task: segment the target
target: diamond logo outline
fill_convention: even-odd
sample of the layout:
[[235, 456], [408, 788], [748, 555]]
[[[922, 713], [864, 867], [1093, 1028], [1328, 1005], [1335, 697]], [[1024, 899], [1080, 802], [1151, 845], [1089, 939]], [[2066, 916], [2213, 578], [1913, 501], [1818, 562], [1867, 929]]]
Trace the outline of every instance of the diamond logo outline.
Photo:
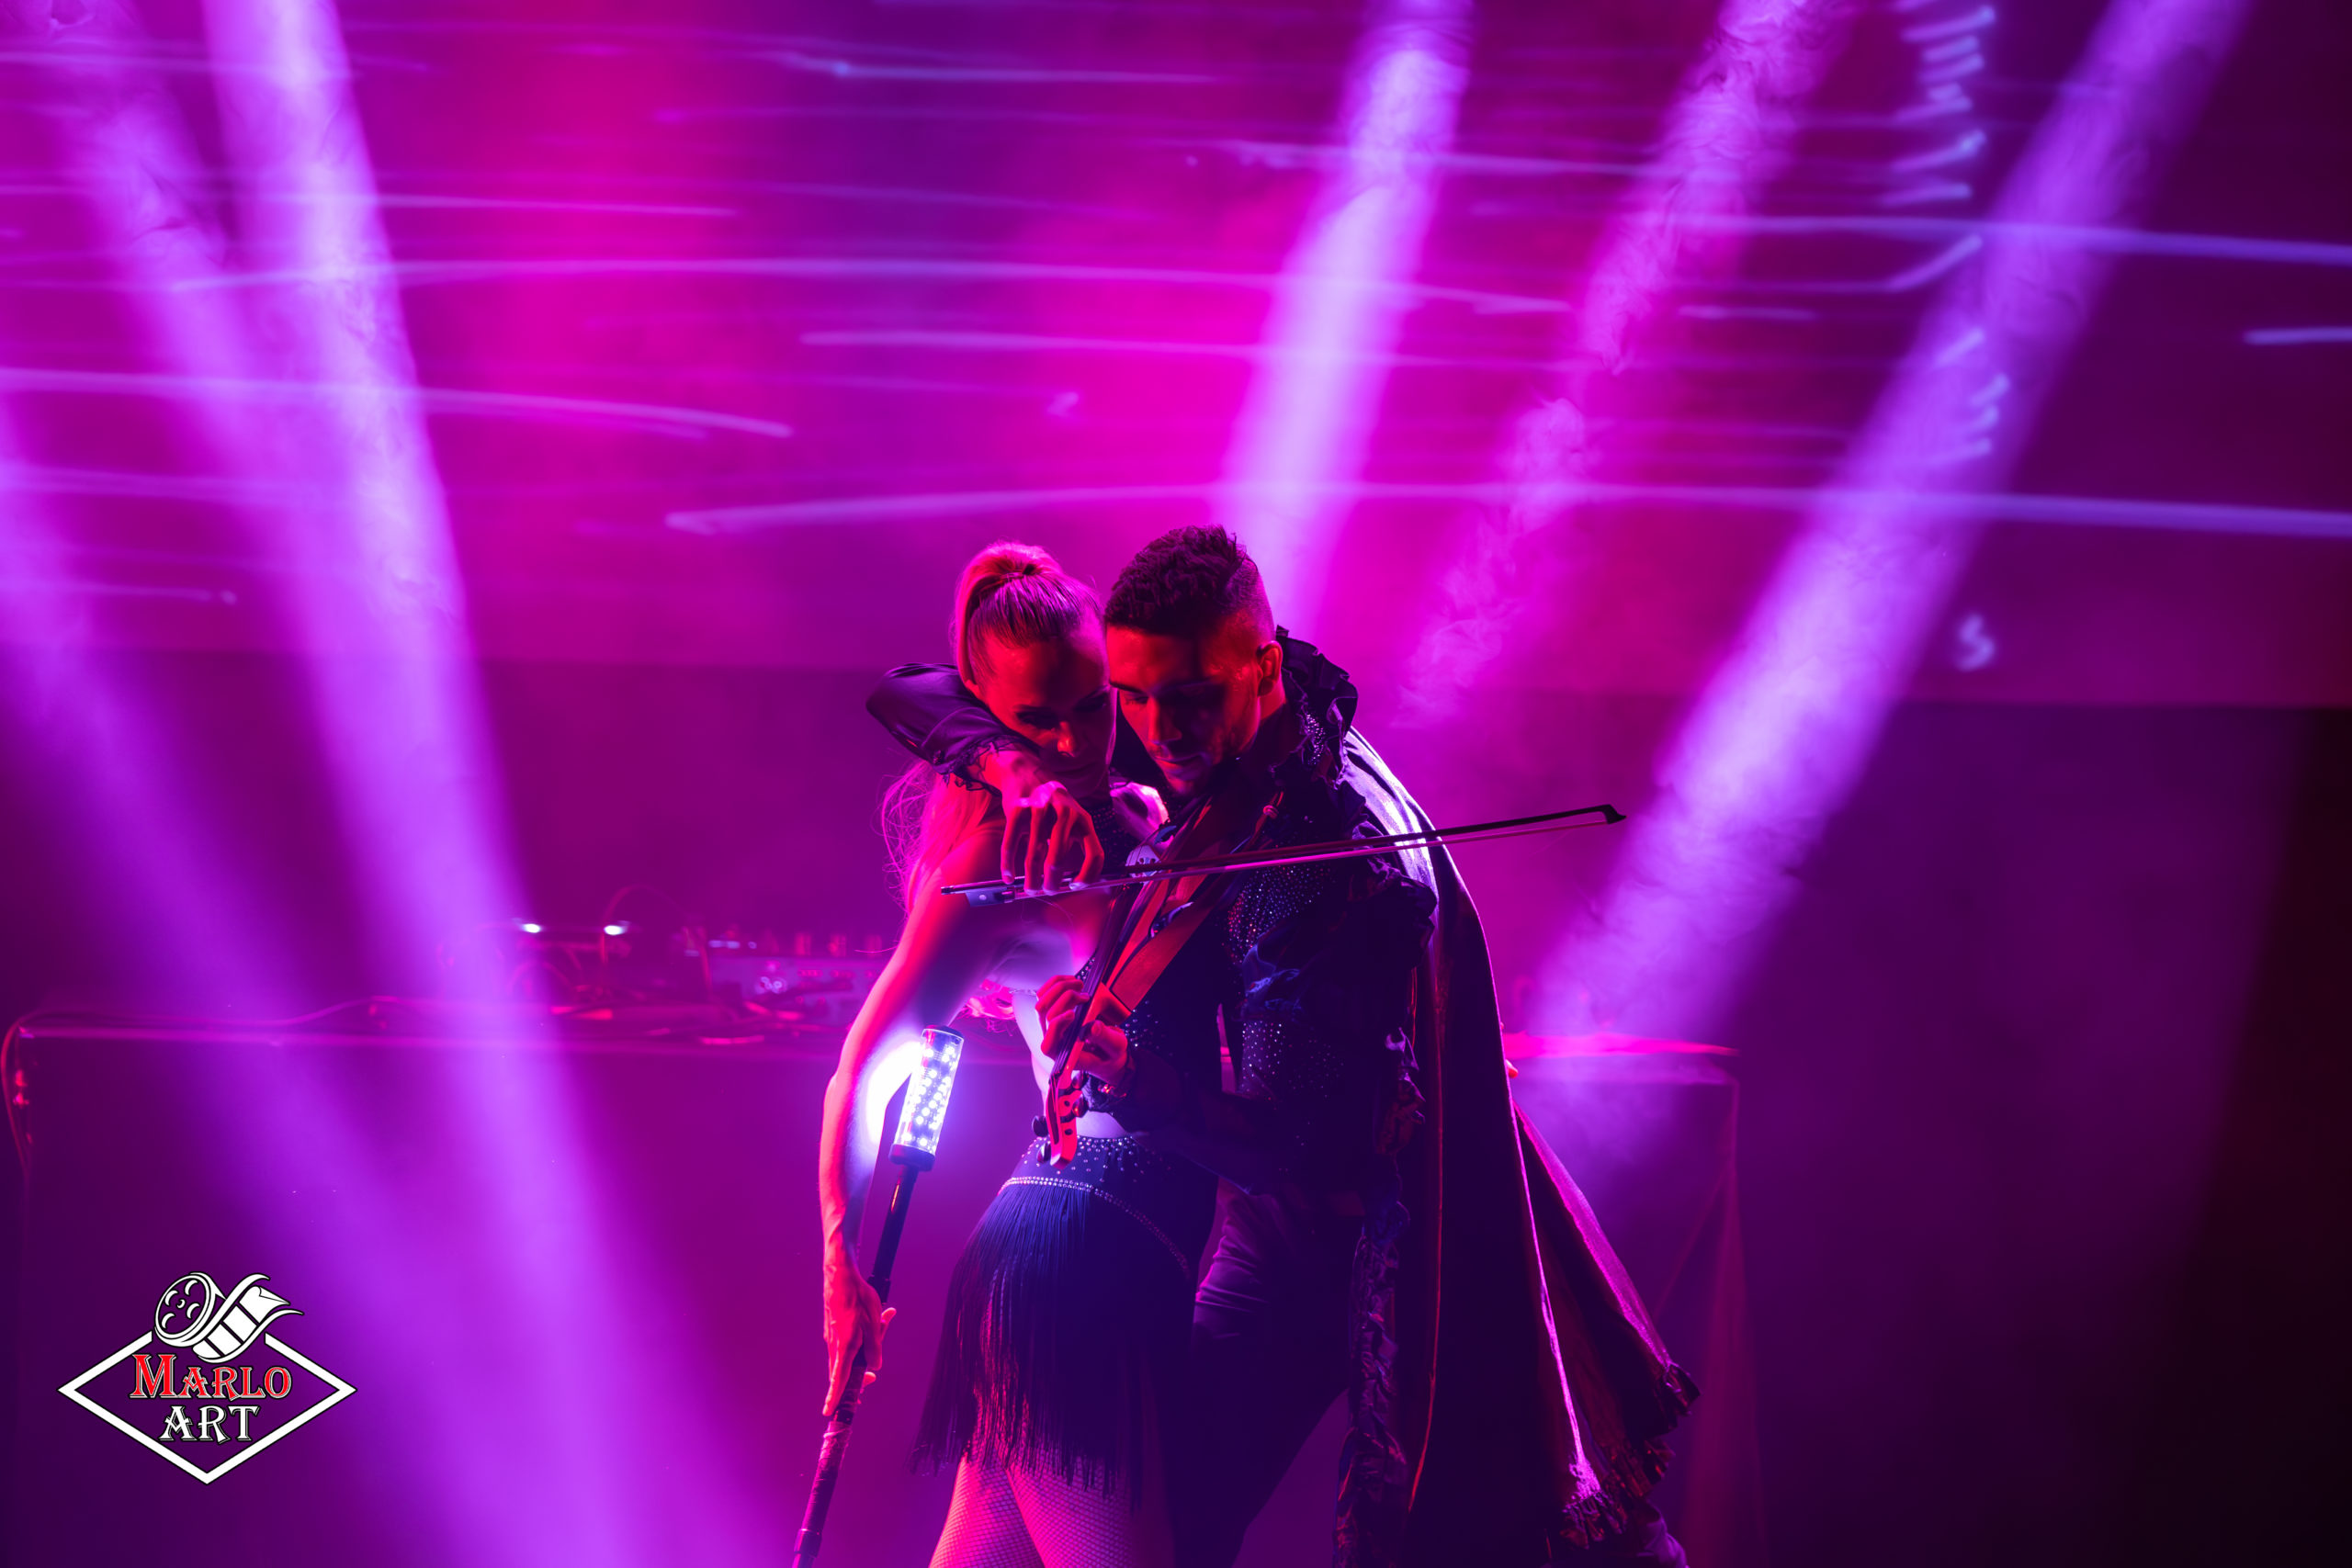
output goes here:
[[356, 1387], [270, 1334], [261, 1335], [261, 1341], [331, 1386], [334, 1392], [299, 1415], [250, 1444], [243, 1445], [222, 1462], [208, 1471], [194, 1464], [184, 1454], [132, 1425], [81, 1392], [85, 1385], [158, 1339], [151, 1331], [58, 1388], [60, 1393], [207, 1485], [356, 1393]]

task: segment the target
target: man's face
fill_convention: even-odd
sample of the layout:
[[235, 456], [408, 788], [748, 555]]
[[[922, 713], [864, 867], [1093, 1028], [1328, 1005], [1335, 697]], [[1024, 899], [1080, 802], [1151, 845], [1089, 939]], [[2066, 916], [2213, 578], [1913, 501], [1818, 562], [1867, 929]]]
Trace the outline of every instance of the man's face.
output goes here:
[[1212, 633], [1195, 637], [1161, 635], [1122, 626], [1110, 626], [1105, 633], [1110, 681], [1119, 695], [1121, 710], [1180, 796], [1195, 793], [1215, 767], [1240, 754], [1256, 734], [1266, 696], [1280, 688], [1280, 654], [1275, 643], [1258, 644], [1246, 616], [1238, 616]]

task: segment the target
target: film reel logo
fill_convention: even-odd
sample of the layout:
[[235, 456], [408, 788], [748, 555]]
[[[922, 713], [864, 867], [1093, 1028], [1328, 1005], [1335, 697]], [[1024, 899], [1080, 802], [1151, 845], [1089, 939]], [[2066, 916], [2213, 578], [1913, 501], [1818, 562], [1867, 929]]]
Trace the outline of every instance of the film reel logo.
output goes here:
[[164, 1345], [188, 1348], [209, 1363], [229, 1362], [247, 1349], [268, 1324], [299, 1311], [262, 1284], [268, 1276], [257, 1273], [247, 1276], [232, 1291], [224, 1292], [207, 1273], [194, 1272], [176, 1280], [160, 1297], [154, 1317], [155, 1339]]
[[[152, 1330], [62, 1386], [59, 1392], [198, 1480], [209, 1483], [348, 1397], [354, 1387], [288, 1345], [269, 1327], [300, 1311], [266, 1284], [266, 1274], [250, 1273], [227, 1291], [200, 1270], [175, 1279], [157, 1299]], [[116, 1369], [128, 1370], [129, 1376], [98, 1381]]]

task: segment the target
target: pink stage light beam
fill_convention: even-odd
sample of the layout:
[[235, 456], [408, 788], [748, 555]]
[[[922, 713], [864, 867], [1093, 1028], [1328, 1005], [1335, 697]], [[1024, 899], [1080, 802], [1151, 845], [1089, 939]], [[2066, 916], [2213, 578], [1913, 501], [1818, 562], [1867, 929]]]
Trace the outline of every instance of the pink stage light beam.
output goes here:
[[[197, 196], [209, 182], [154, 66], [164, 51], [126, 8], [87, 8], [72, 24], [19, 36], [48, 54], [50, 110], [63, 121], [57, 143], [155, 360], [186, 377], [253, 375], [255, 356], [242, 295], [201, 287], [225, 276], [229, 246]], [[198, 954], [209, 984], [173, 997], [173, 1010], [284, 1011], [251, 974], [263, 922], [223, 917], [248, 890], [233, 866], [220, 864], [210, 825], [190, 806], [152, 740], [153, 715], [80, 648], [65, 587], [51, 586], [17, 606], [28, 615], [52, 694], [30, 718], [88, 770], [95, 808], [109, 816], [168, 951]], [[482, 1336], [451, 1334], [441, 1317], [394, 1311], [368, 1326], [417, 1346], [427, 1368], [412, 1388], [446, 1439], [434, 1450], [432, 1473], [412, 1476], [421, 1516], [436, 1523], [454, 1562], [469, 1548], [518, 1562], [549, 1532], [516, 1508], [531, 1493], [509, 1473], [514, 1454], [540, 1445], [479, 1405], [479, 1393], [498, 1369], [481, 1363]], [[389, 1211], [379, 1157], [342, 1106], [321, 1095], [300, 1073], [242, 1076], [216, 1091], [311, 1170], [329, 1174], [349, 1204], [352, 1268], [370, 1280], [401, 1279], [439, 1302], [479, 1297], [482, 1269], [454, 1265], [455, 1232], [428, 1246]], [[316, 431], [295, 434], [221, 400], [192, 400], [183, 405], [196, 447], [232, 473], [278, 480], [266, 491], [299, 496], [305, 508], [247, 504], [244, 519], [264, 548], [323, 571], [334, 555], [312, 522], [336, 513], [311, 470]], [[28, 581], [59, 585], [71, 555], [62, 534], [23, 497], [10, 511], [5, 562]]]
[[[103, 6], [28, 36], [48, 53], [66, 171], [82, 191], [155, 358], [189, 385], [259, 383], [266, 361], [257, 336], [284, 352], [269, 367], [292, 389], [266, 422], [237, 400], [191, 397], [183, 405], [200, 446], [232, 474], [258, 541], [300, 570], [295, 610], [345, 811], [365, 829], [355, 788], [401, 789], [419, 773], [466, 775], [426, 754], [436, 735], [413, 733], [419, 694], [400, 690], [423, 654], [454, 682], [470, 680], [458, 617], [403, 626], [401, 583], [445, 535], [430, 460], [399, 473], [401, 455], [424, 452], [421, 424], [399, 405], [407, 387], [398, 310], [380, 267], [362, 275], [361, 311], [288, 289], [227, 289], [230, 246], [197, 196], [210, 183], [156, 73], [161, 51], [127, 8]], [[297, 1074], [252, 1080], [233, 1098], [281, 1149], [307, 1149], [311, 1168], [334, 1173], [350, 1208], [352, 1267], [372, 1280], [401, 1279], [435, 1303], [476, 1303], [470, 1313], [394, 1314], [373, 1331], [415, 1346], [427, 1368], [413, 1388], [443, 1438], [415, 1495], [453, 1562], [628, 1562], [656, 1535], [716, 1562], [760, 1560], [773, 1541], [748, 1540], [712, 1466], [693, 1461], [669, 1528], [646, 1529], [592, 1442], [605, 1408], [579, 1409], [564, 1381], [484, 1410], [481, 1395], [545, 1364], [537, 1335], [579, 1300], [618, 1298], [597, 1283], [643, 1277], [599, 1258], [578, 1161], [544, 1064], [496, 1054], [450, 1068], [450, 1106], [472, 1135], [484, 1202], [476, 1224], [424, 1234], [390, 1204], [380, 1152]], [[137, 696], [104, 683], [104, 668], [65, 646], [44, 660], [73, 720], [58, 741], [84, 757], [162, 921], [202, 902], [183, 949], [207, 956], [213, 1003], [245, 1011], [263, 1004], [247, 972], [255, 924], [220, 919], [237, 888], [157, 754]], [[310, 267], [380, 244], [363, 183], [288, 178], [265, 156], [262, 177], [244, 182], [248, 237], [258, 250]], [[372, 900], [391, 909], [381, 946], [430, 957], [442, 918], [409, 889], [382, 897], [384, 868], [417, 842], [449, 840], [447, 793], [413, 802], [412, 816], [351, 834]], [[5, 554], [25, 581], [55, 589], [32, 604], [39, 638], [64, 637], [65, 547], [29, 509], [17, 509]], [[248, 51], [221, 80], [223, 110], [251, 118], [240, 152], [316, 130], [269, 96], [271, 62]], [[421, 495], [430, 509], [406, 537], [356, 542], [338, 530]], [[494, 886], [504, 885], [503, 845], [488, 842], [487, 815], [458, 853]], [[334, 208], [323, 243], [291, 209], [323, 197]], [[308, 85], [340, 90], [340, 42], [321, 13], [335, 54]], [[375, 354], [334, 354], [334, 333], [357, 324]], [[342, 155], [363, 157], [345, 99]], [[676, 1412], [661, 1404], [639, 1415], [674, 1435]], [[393, 592], [354, 592], [391, 568]], [[233, 15], [214, 28], [236, 44]], [[365, 382], [319, 380], [356, 371]]]
[[[246, 292], [275, 376], [310, 394], [286, 419], [331, 505], [292, 518], [284, 543], [308, 570], [300, 606], [319, 728], [363, 886], [378, 913], [379, 961], [386, 971], [428, 980], [436, 946], [517, 913], [520, 904], [444, 495], [427, 434], [393, 270], [335, 11], [329, 0], [208, 0], [205, 12], [224, 141], [236, 170], [244, 259], [268, 281]], [[498, 1285], [491, 1318], [530, 1411], [504, 1453], [480, 1445], [460, 1484], [481, 1527], [467, 1547], [481, 1562], [626, 1565], [663, 1556], [745, 1563], [780, 1552], [782, 1521], [764, 1519], [753, 1489], [710, 1440], [687, 1339], [658, 1296], [588, 1157], [556, 1055], [532, 1047], [535, 1026], [516, 1019], [502, 1043], [446, 1057], [450, 1110], [482, 1190], [481, 1214], [449, 1247], [470, 1249]], [[645, 1336], [649, 1390], [634, 1411], [639, 1442], [660, 1447], [670, 1462], [647, 1468], [610, 1435], [610, 1403], [567, 1374], [544, 1340], [586, 1300], [605, 1303]]]
[[1432, 210], [1438, 166], [1452, 144], [1459, 100], [1465, 82], [1473, 7], [1468, 0], [1379, 0], [1352, 61], [1342, 116], [1343, 145], [1274, 291], [1265, 333], [1266, 357], [1246, 397], [1227, 457], [1220, 520], [1248, 542], [1286, 626], [1312, 636], [1318, 627], [1331, 556], [1349, 508], [1343, 487], [1361, 473]]
[[6, 695], [22, 741], [14, 759], [20, 768], [46, 774], [36, 789], [78, 817], [67, 837], [76, 852], [104, 863], [101, 879], [153, 937], [144, 964], [164, 971], [153, 983], [185, 1005], [225, 1011], [264, 1006], [283, 993], [286, 976], [266, 973], [251, 950], [253, 934], [266, 928], [173, 782], [182, 774], [141, 693], [125, 682], [126, 661], [106, 658], [94, 615], [101, 586], [81, 581], [65, 532], [37, 494], [25, 488], [23, 451], [9, 408], [0, 402], [0, 639], [6, 643]]
[[[163, 982], [182, 1008], [268, 1014], [301, 994], [299, 982], [253, 951], [271, 923], [254, 889], [222, 860], [209, 826], [175, 784], [183, 773], [122, 661], [104, 658], [92, 612], [97, 601], [78, 580], [69, 528], [33, 492], [44, 477], [30, 470], [10, 411], [0, 405], [0, 561], [11, 638], [26, 649], [25, 682], [8, 693], [27, 730], [47, 751], [46, 765], [70, 768], [85, 785], [84, 844], [112, 858], [111, 872], [162, 938], [160, 952], [187, 955]], [[23, 7], [0, 6], [0, 36], [28, 52], [46, 52], [51, 93], [45, 107], [66, 121], [51, 145], [81, 191], [96, 231], [120, 265], [143, 280], [173, 272], [181, 255], [218, 243], [218, 229], [184, 205], [198, 169], [168, 134], [177, 117], [159, 79], [123, 62], [156, 59], [156, 49], [125, 13], [91, 8], [71, 28]]]
[[[492, 804], [499, 796], [472, 671], [462, 592], [441, 487], [418, 400], [398, 291], [384, 280], [390, 255], [375, 209], [373, 175], [348, 78], [335, 10], [326, 0], [209, 0], [205, 10], [224, 136], [238, 172], [244, 260], [278, 281], [252, 298], [261, 340], [275, 349], [278, 378], [308, 388], [307, 406], [292, 419], [333, 505], [306, 517], [287, 542], [320, 569], [302, 604], [317, 677], [320, 725], [346, 811], [349, 842], [367, 862], [367, 884], [382, 914], [379, 941], [387, 968], [413, 968], [417, 953], [519, 908]], [[356, 578], [323, 570], [358, 566]]]
[[1844, 47], [1859, 0], [1728, 0], [1713, 36], [1667, 113], [1657, 152], [1624, 197], [1588, 270], [1579, 306], [1566, 321], [1560, 356], [1568, 367], [1556, 393], [1520, 414], [1498, 462], [1513, 491], [1509, 501], [1479, 514], [1466, 547], [1447, 577], [1446, 613], [1429, 626], [1412, 667], [1408, 703], [1426, 718], [1452, 711], [1499, 655], [1525, 605], [1518, 559], [1529, 536], [1558, 521], [1593, 465], [1587, 418], [1623, 364], [1635, 338], [1680, 286], [1729, 270], [1746, 243], [1745, 220], [1788, 162], [1798, 105], [1813, 94]]
[[[69, 536], [17, 482], [23, 468], [7, 409], [0, 404], [0, 603], [15, 656], [6, 695], [25, 741], [19, 760], [71, 783], [59, 795], [80, 808], [72, 841], [101, 868], [100, 884], [134, 910], [150, 936], [167, 1006], [254, 1015], [277, 994], [255, 959], [263, 925], [240, 908], [246, 894], [202, 811], [178, 785], [185, 773], [162, 740], [146, 694], [124, 684], [121, 664], [94, 648], [89, 585], [76, 579]], [[301, 1074], [252, 1075], [232, 1065], [225, 1075], [192, 1078], [190, 1112], [228, 1121], [333, 1183], [360, 1301], [383, 1300], [384, 1311], [362, 1318], [361, 1331], [406, 1347], [424, 1369], [410, 1390], [444, 1439], [408, 1461], [412, 1514], [440, 1525], [438, 1546], [451, 1562], [502, 1538], [499, 1521], [518, 1491], [509, 1475], [518, 1435], [479, 1398], [489, 1381], [477, 1336], [452, 1334], [442, 1317], [407, 1311], [411, 1291], [463, 1301], [466, 1278], [416, 1245], [415, 1229], [389, 1215], [374, 1156], [355, 1139], [343, 1111], [306, 1086]], [[528, 1543], [545, 1533], [532, 1518], [515, 1518], [512, 1551], [492, 1549], [482, 1562], [528, 1562]], [[388, 1279], [408, 1288], [386, 1292]]]
[[2105, 251], [2068, 242], [2064, 228], [2127, 228], [2153, 198], [2173, 152], [2188, 133], [2245, 18], [2248, 0], [2116, 0], [2002, 191], [1986, 243], [1928, 312], [1907, 364], [1883, 394], [1836, 489], [1812, 513], [1750, 614], [1743, 633], [1662, 761], [1659, 796], [1635, 821], [1598, 910], [1576, 923], [1546, 968], [1544, 1007], [1552, 1026], [1570, 1031], [1603, 1028], [1703, 1039], [1719, 1025], [1760, 940], [1796, 889], [1793, 875], [1858, 780], [1984, 530], [1982, 517], [1953, 502], [2001, 488], [2091, 315], [2113, 263]]

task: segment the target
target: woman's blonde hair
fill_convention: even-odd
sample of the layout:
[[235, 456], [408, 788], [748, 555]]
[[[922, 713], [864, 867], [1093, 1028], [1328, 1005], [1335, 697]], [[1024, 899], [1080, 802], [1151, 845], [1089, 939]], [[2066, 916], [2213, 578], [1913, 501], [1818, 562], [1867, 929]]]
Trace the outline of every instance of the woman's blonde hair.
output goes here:
[[[977, 688], [989, 638], [1020, 648], [1075, 636], [1102, 622], [1101, 605], [1091, 587], [1066, 572], [1046, 550], [1015, 541], [999, 540], [973, 556], [959, 578], [951, 609], [949, 634], [955, 668], [967, 687]], [[942, 776], [929, 763], [918, 761], [895, 781], [885, 796], [882, 823], [901, 901], [910, 908], [917, 892], [952, 849], [982, 823], [997, 803], [988, 790]]]

